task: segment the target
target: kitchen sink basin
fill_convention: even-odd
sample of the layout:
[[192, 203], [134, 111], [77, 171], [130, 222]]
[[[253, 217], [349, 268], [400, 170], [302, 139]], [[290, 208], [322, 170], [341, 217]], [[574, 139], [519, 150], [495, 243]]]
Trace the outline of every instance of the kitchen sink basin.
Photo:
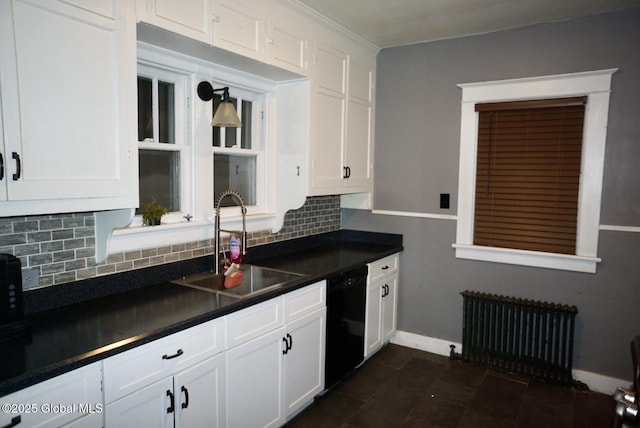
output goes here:
[[221, 273], [217, 274], [209, 272], [194, 274], [172, 282], [177, 284], [207, 291], [234, 298], [241, 298], [253, 296], [285, 285], [293, 281], [300, 279], [303, 275], [259, 266], [242, 264], [240, 270], [243, 274], [241, 283], [235, 287], [229, 288], [224, 287], [225, 276]]

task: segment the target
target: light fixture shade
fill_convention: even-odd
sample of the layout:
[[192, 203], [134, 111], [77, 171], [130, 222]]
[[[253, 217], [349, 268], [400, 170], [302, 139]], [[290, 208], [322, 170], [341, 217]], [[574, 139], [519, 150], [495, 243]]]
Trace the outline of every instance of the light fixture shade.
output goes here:
[[233, 105], [230, 101], [222, 101], [218, 106], [211, 122], [211, 126], [222, 127], [233, 127], [237, 128], [242, 127], [242, 124]]

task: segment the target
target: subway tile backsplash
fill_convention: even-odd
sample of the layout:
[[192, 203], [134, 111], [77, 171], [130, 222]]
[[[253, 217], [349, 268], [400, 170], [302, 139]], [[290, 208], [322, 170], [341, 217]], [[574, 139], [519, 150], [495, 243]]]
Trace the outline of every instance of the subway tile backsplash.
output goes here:
[[[0, 218], [0, 253], [10, 253], [20, 258], [23, 268], [39, 269], [39, 287], [54, 285], [166, 263], [193, 258], [212, 253], [213, 245], [212, 240], [185, 243], [162, 247], [112, 254], [103, 262], [95, 264], [95, 227], [94, 214], [90, 212], [20, 217], [10, 217]], [[286, 214], [283, 227], [278, 233], [274, 234], [269, 231], [260, 231], [248, 234], [248, 248], [255, 246], [339, 230], [340, 226], [340, 196], [328, 196], [308, 197], [304, 206], [297, 210], [290, 211]]]

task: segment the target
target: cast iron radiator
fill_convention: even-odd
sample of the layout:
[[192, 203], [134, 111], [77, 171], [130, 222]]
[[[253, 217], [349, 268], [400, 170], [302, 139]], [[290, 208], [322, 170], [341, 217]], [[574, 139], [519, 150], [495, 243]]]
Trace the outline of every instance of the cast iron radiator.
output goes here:
[[576, 306], [562, 305], [470, 291], [463, 291], [463, 325], [462, 360], [557, 383], [572, 384], [572, 364], [575, 318], [578, 311]]

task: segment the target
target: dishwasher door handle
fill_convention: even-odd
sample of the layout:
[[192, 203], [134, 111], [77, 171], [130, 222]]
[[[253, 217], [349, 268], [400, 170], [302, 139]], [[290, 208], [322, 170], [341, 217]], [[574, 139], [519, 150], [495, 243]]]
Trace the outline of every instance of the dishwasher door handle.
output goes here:
[[330, 282], [328, 288], [330, 292], [334, 290], [344, 290], [352, 288], [359, 285], [360, 282], [358, 278], [355, 278], [351, 277], [344, 280], [342, 280], [334, 282]]

